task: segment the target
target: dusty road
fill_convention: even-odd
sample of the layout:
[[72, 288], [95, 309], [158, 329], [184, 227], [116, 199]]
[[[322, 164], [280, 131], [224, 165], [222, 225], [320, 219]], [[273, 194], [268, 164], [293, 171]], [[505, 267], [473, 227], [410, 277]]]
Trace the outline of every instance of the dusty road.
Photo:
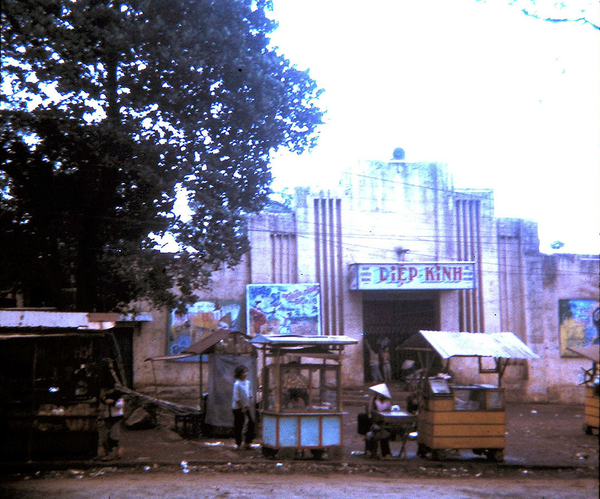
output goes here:
[[559, 478], [547, 477], [489, 478], [481, 477], [459, 478], [409, 478], [382, 476], [329, 474], [279, 474], [201, 473], [173, 473], [146, 473], [111, 474], [93, 477], [76, 475], [0, 482], [0, 497], [15, 499], [140, 499], [152, 498], [179, 499], [202, 498], [220, 499], [277, 498], [366, 498], [372, 499], [385, 498], [479, 499], [486, 498], [536, 499], [594, 499], [598, 497], [598, 480], [590, 478]]

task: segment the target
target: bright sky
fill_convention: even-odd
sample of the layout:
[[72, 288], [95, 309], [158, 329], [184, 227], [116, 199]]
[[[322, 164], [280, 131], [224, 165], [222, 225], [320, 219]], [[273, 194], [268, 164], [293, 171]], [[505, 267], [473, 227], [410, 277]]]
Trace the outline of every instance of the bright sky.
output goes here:
[[[317, 149], [301, 156], [286, 154], [273, 161], [274, 189], [307, 185], [306, 178], [319, 178], [319, 187], [336, 186], [340, 173], [359, 159], [390, 159], [394, 147], [403, 147], [408, 161], [436, 161], [448, 163], [456, 187], [494, 188], [497, 216], [538, 220], [542, 251], [550, 253], [549, 243], [559, 240], [565, 243], [563, 252], [600, 254], [600, 31], [582, 23], [548, 23], [524, 15], [507, 0], [369, 0], [274, 0], [274, 17], [280, 23], [272, 42], [301, 69], [309, 68], [311, 75], [326, 91], [321, 100], [328, 112]], [[599, 24], [599, 10], [587, 15]]]

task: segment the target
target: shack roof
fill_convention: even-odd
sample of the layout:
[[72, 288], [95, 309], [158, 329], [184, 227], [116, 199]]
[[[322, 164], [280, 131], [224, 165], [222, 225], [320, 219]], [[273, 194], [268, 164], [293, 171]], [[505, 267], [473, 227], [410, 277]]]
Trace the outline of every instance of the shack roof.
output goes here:
[[230, 335], [235, 333], [240, 334], [240, 332], [220, 329], [209, 334], [205, 337], [197, 342], [184, 349], [181, 353], [198, 355], [205, 352]]
[[512, 332], [484, 333], [451, 332], [437, 331], [420, 331], [400, 345], [401, 349], [413, 350], [432, 349], [436, 351], [445, 359], [456, 356], [467, 356], [524, 359], [535, 359], [540, 358]]
[[60, 312], [53, 310], [40, 310], [6, 309], [0, 311], [0, 339], [46, 335], [69, 334], [96, 331], [102, 331], [115, 328], [115, 322], [99, 317], [91, 318], [89, 313], [71, 312]]
[[568, 349], [584, 357], [597, 363], [600, 363], [600, 345], [591, 345], [593, 346], [574, 348], [568, 347]]
[[312, 335], [308, 336], [288, 335], [265, 335], [257, 334], [250, 342], [255, 345], [267, 345], [277, 347], [303, 347], [324, 345], [325, 346], [341, 346], [354, 344], [358, 343], [358, 340], [342, 335]]
[[154, 361], [165, 360], [175, 360], [187, 358], [202, 354], [207, 353], [221, 341], [233, 334], [239, 335], [245, 339], [248, 337], [239, 331], [220, 329], [218, 329], [186, 348], [179, 354], [174, 355], [158, 356], [145, 359]]

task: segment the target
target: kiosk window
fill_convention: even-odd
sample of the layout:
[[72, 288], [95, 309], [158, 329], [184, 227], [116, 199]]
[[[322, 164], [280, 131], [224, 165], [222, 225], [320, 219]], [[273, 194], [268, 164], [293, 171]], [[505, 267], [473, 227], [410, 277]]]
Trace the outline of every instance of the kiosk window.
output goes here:
[[455, 410], [472, 411], [485, 410], [485, 391], [480, 389], [466, 388], [454, 388], [455, 402]]
[[504, 410], [504, 399], [502, 391], [491, 391], [491, 390], [487, 392], [487, 410]]

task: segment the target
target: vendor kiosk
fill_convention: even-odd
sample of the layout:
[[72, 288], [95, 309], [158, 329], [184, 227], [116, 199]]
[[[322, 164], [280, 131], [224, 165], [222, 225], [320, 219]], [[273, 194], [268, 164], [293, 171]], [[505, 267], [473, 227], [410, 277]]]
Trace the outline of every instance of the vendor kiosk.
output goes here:
[[344, 336], [309, 336], [275, 335], [264, 336], [259, 334], [250, 342], [263, 352], [261, 417], [262, 429], [262, 449], [264, 456], [272, 458], [294, 457], [306, 450], [319, 460], [326, 452], [331, 459], [340, 459], [343, 441], [343, 417], [341, 371], [342, 353], [344, 346], [358, 343], [354, 339]]
[[594, 430], [598, 433], [600, 424], [600, 368], [600, 350], [598, 345], [591, 345], [593, 346], [578, 348], [568, 348], [575, 353], [592, 361], [592, 365], [590, 369], [584, 370], [585, 379], [583, 383], [585, 386], [585, 406], [584, 408], [585, 420], [583, 427], [584, 432], [589, 435], [593, 434]]
[[[238, 365], [244, 365], [249, 371], [249, 378], [254, 394], [257, 388], [256, 373], [256, 350], [251, 346], [249, 337], [238, 331], [222, 329], [213, 331], [207, 330], [200, 340], [186, 348], [180, 354], [147, 358], [146, 361], [151, 361], [154, 372], [154, 361], [175, 361], [197, 357], [199, 365], [198, 407], [196, 408], [154, 399], [157, 403], [168, 404], [175, 412], [175, 430], [185, 438], [197, 438], [201, 435], [206, 437], [217, 434], [229, 434], [233, 426], [233, 416], [231, 410], [231, 400], [234, 381], [233, 372]], [[203, 363], [208, 362], [208, 392], [205, 393], [205, 385]]]
[[[432, 331], [420, 331], [400, 347], [409, 350], [416, 350], [428, 357], [428, 362], [432, 362], [435, 352], [445, 359], [457, 356], [479, 357], [479, 373], [498, 375], [498, 386], [484, 384], [464, 385], [452, 385], [445, 379], [429, 378], [424, 386], [418, 416], [418, 455], [423, 458], [430, 453], [433, 460], [445, 459], [448, 450], [471, 449], [476, 455], [485, 455], [489, 460], [501, 462], [504, 458], [506, 423], [506, 410], [504, 389], [499, 386], [509, 358], [534, 359], [538, 357], [512, 333], [499, 333], [487, 334]], [[494, 367], [485, 369], [482, 364], [481, 357], [494, 357]]]

